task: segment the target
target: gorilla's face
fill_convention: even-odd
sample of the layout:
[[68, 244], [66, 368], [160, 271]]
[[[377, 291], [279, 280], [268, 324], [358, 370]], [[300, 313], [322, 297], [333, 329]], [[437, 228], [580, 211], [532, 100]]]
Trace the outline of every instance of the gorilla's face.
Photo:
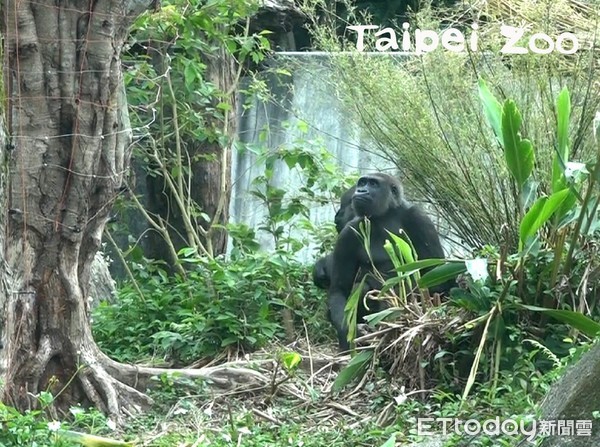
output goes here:
[[357, 183], [355, 192], [352, 198], [352, 205], [354, 210], [358, 216], [375, 217], [382, 216], [391, 208], [397, 206], [400, 202], [398, 181], [392, 177], [381, 173], [362, 176]]

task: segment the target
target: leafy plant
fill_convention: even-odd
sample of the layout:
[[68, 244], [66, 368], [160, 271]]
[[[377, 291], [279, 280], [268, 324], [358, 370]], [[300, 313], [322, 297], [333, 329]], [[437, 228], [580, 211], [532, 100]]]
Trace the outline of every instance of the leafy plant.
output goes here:
[[[507, 99], [502, 107], [487, 88], [486, 83], [480, 80], [479, 87], [486, 117], [506, 155], [506, 162], [519, 194], [521, 220], [519, 238], [519, 251], [515, 255], [498, 258], [496, 271], [509, 273], [497, 279], [496, 294], [482, 282], [470, 281], [468, 290], [457, 290], [452, 293], [453, 303], [480, 314], [469, 325], [483, 325], [472, 366], [463, 394], [464, 401], [475, 382], [486, 343], [490, 342], [492, 355], [490, 368], [493, 384], [497, 384], [502, 361], [506, 357], [504, 346], [508, 327], [517, 323], [516, 314], [525, 311], [531, 311], [550, 316], [592, 337], [598, 334], [600, 326], [581, 312], [570, 309], [555, 309], [558, 303], [551, 307], [540, 290], [542, 284], [551, 289], [556, 287], [556, 273], [561, 266], [568, 272], [573, 261], [573, 254], [585, 252], [585, 237], [580, 233], [582, 219], [594, 194], [595, 181], [589, 176], [587, 182], [575, 183], [567, 177], [566, 170], [568, 166], [568, 119], [570, 107], [568, 91], [564, 88], [557, 100], [558, 122], [557, 128], [559, 147], [554, 156], [552, 177], [553, 191], [550, 196], [541, 196], [535, 199], [537, 194], [534, 184], [533, 145], [527, 140], [521, 139], [521, 118], [515, 103]], [[527, 275], [532, 266], [540, 267], [539, 262], [545, 252], [551, 254], [549, 268], [553, 273], [547, 276], [534, 275], [532, 279], [537, 281], [536, 293], [532, 295], [527, 290]], [[567, 238], [571, 240], [568, 255], [562, 256]], [[542, 319], [529, 315], [530, 322], [544, 323]], [[600, 165], [596, 158], [595, 166]]]
[[181, 252], [181, 263], [189, 268], [185, 279], [177, 275], [170, 276], [161, 268], [148, 263], [134, 267], [133, 271], [138, 287], [132, 282], [125, 283], [120, 289], [115, 304], [103, 303], [94, 311], [94, 335], [100, 346], [116, 358], [131, 361], [154, 357], [162, 358], [175, 363], [189, 363], [200, 358], [214, 356], [226, 348], [253, 350], [278, 337], [284, 338], [281, 310], [290, 309], [294, 319], [307, 319], [317, 340], [328, 333], [323, 304], [314, 298], [314, 287], [308, 277], [306, 267], [293, 261], [285, 251], [273, 254], [259, 253], [241, 256], [229, 262], [213, 259], [199, 258], [191, 248]]

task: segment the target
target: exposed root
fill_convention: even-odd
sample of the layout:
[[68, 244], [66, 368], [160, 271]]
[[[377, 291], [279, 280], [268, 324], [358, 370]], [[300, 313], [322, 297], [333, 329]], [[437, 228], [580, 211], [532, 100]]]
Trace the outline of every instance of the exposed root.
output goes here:
[[181, 368], [177, 369], [146, 367], [119, 363], [100, 353], [98, 358], [103, 367], [116, 379], [132, 388], [144, 389], [152, 385], [151, 379], [164, 374], [175, 375], [190, 379], [202, 379], [209, 385], [228, 391], [241, 388], [253, 388], [265, 385], [270, 379], [256, 370], [241, 366], [239, 367], [228, 364], [192, 369]]
[[126, 384], [121, 382], [118, 378], [112, 376], [96, 355], [92, 354], [87, 356], [83, 356], [84, 362], [88, 356], [87, 362], [88, 368], [81, 372], [79, 376], [79, 380], [87, 396], [93, 404], [103, 411], [112, 419], [119, 423], [123, 421], [122, 417], [126, 415], [130, 416], [141, 412], [145, 408], [152, 404], [152, 399], [143, 393]]
[[87, 376], [83, 371], [79, 377], [80, 382], [86, 395], [95, 406], [101, 411], [108, 414], [108, 410], [102, 398], [93, 385]]

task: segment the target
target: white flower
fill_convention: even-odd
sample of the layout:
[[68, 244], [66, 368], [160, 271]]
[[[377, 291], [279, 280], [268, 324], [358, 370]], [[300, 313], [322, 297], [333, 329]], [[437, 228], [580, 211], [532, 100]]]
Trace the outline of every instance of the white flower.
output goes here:
[[184, 408], [180, 407], [176, 409], [173, 412], [174, 415], [187, 414], [188, 412], [188, 410]]
[[116, 422], [110, 419], [108, 420], [107, 420], [106, 424], [109, 429], [113, 431], [116, 429]]
[[85, 411], [83, 408], [79, 407], [71, 407], [69, 411], [74, 415], [76, 416], [76, 415], [84, 413]]
[[51, 421], [53, 422], [48, 422], [48, 428], [49, 430], [54, 432], [58, 431], [61, 427], [61, 422], [57, 421]]
[[211, 415], [212, 417], [212, 409], [211, 407], [207, 407], [207, 408], [203, 410], [204, 414], [210, 417]]
[[478, 258], [474, 259], [465, 261], [465, 264], [469, 273], [470, 273], [474, 281], [480, 280], [485, 281], [489, 275], [487, 269], [488, 265], [486, 259], [482, 258]]

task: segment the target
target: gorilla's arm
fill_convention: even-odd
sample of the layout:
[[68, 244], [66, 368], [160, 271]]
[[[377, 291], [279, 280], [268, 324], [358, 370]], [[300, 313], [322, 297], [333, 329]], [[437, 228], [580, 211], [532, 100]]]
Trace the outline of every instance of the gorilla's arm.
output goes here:
[[351, 293], [354, 285], [354, 280], [359, 267], [359, 257], [358, 259], [360, 241], [352, 224], [348, 224], [342, 231], [338, 237], [332, 256], [332, 260], [330, 264], [331, 282], [329, 290], [328, 299], [329, 311], [331, 320], [337, 332], [340, 349], [345, 350], [349, 349], [347, 338], [348, 329], [344, 321], [344, 311], [347, 300]]
[[[352, 207], [352, 197], [356, 188], [357, 187], [353, 186], [343, 193], [340, 199], [340, 208], [336, 213], [334, 219], [337, 233], [339, 234], [347, 224], [356, 216]], [[328, 254], [317, 261], [313, 268], [313, 282], [316, 287], [326, 290], [329, 288], [330, 284], [331, 267], [332, 259], [332, 254]]]
[[[401, 206], [402, 208], [402, 225], [407, 235], [410, 239], [416, 251], [419, 260], [430, 259], [444, 259], [445, 256], [437, 230], [433, 222], [420, 207], [403, 202]], [[456, 286], [454, 279], [428, 289], [432, 293], [448, 294], [451, 288]], [[426, 273], [433, 268], [428, 268], [421, 271], [422, 274]]]
[[330, 287], [330, 280], [331, 264], [333, 255], [331, 253], [319, 259], [314, 265], [312, 274], [313, 276], [313, 283], [319, 288], [326, 290]]
[[420, 260], [438, 258], [442, 260], [445, 256], [438, 233], [433, 222], [421, 208], [403, 201], [401, 205], [402, 227], [411, 241]]

